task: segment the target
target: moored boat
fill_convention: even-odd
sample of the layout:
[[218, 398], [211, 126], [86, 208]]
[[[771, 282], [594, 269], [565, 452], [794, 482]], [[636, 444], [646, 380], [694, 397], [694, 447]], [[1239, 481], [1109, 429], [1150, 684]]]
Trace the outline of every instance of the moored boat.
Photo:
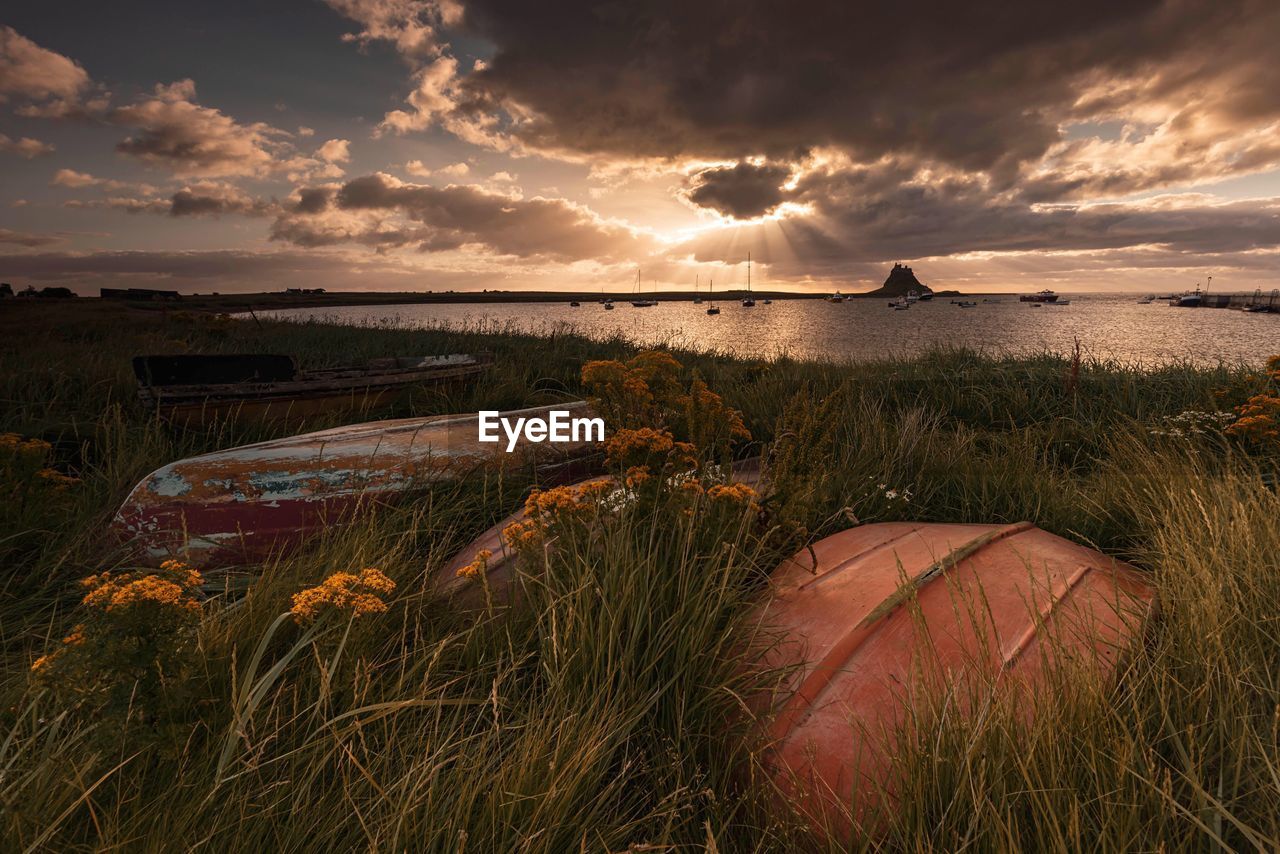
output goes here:
[[[308, 537], [350, 522], [360, 508], [391, 501], [436, 482], [458, 479], [472, 472], [534, 467], [545, 474], [570, 474], [595, 445], [585, 441], [533, 444], [522, 439], [513, 453], [505, 453], [506, 442], [480, 443], [477, 414], [391, 420], [352, 425], [218, 451], [173, 462], [151, 473], [133, 488], [113, 519], [112, 528], [140, 560], [151, 562], [181, 556], [201, 566], [228, 565], [262, 559], [274, 550], [296, 546]], [[551, 410], [566, 410], [570, 417], [591, 417], [589, 406], [582, 401], [502, 413], [506, 417], [548, 417]]]
[[1049, 303], [1057, 301], [1059, 297], [1053, 290], [1046, 289], [1033, 294], [1024, 294], [1019, 297], [1020, 302], [1039, 303]]
[[761, 667], [776, 678], [777, 690], [754, 701], [769, 752], [765, 759], [788, 805], [797, 805], [816, 827], [875, 832], [880, 812], [894, 809], [897, 797], [892, 769], [900, 737], [913, 738], [913, 724], [939, 711], [972, 719], [985, 713], [991, 700], [1004, 696], [1029, 717], [1051, 694], [1058, 665], [1071, 668], [1070, 675], [1111, 678], [1127, 645], [1140, 636], [1155, 593], [1137, 569], [1024, 523], [1010, 525], [902, 523], [869, 524], [830, 536], [785, 562], [771, 575], [772, 596], [753, 619], [763, 629]]
[[165, 419], [180, 424], [204, 424], [227, 419], [246, 421], [296, 420], [348, 411], [368, 411], [387, 404], [413, 387], [461, 382], [476, 377], [490, 361], [486, 356], [456, 354], [447, 356], [373, 359], [366, 366], [300, 371], [290, 356], [270, 354], [135, 356], [132, 364], [139, 386], [139, 401]]

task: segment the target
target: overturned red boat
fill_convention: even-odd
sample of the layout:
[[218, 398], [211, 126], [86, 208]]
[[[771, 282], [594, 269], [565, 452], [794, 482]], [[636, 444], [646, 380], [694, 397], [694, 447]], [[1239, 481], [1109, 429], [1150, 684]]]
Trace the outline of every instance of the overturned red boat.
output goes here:
[[1080, 664], [1103, 679], [1113, 674], [1122, 651], [1140, 632], [1155, 595], [1137, 569], [1024, 523], [1009, 525], [886, 523], [854, 528], [826, 538], [782, 564], [772, 575], [773, 596], [757, 615], [779, 641], [765, 652], [764, 664], [783, 676], [783, 683], [763, 705], [761, 720], [769, 745], [768, 760], [777, 784], [792, 803], [801, 804], [814, 824], [848, 834], [856, 826], [875, 829], [878, 811], [893, 807], [892, 759], [898, 737], [930, 702], [944, 696], [956, 715], [977, 714], [973, 702], [1002, 686], [1034, 693], [1049, 688], [1048, 662]]
[[[142, 561], [154, 563], [178, 555], [203, 567], [250, 562], [295, 545], [325, 529], [348, 523], [361, 507], [390, 500], [434, 482], [457, 479], [477, 470], [533, 466], [548, 476], [570, 476], [594, 445], [586, 441], [535, 444], [522, 437], [508, 454], [505, 443], [480, 443], [477, 415], [467, 414], [370, 422], [253, 444], [179, 460], [154, 471], [135, 486], [116, 514], [112, 527]], [[588, 404], [580, 401], [502, 413], [503, 418], [547, 418], [554, 409], [580, 418], [590, 415]]]

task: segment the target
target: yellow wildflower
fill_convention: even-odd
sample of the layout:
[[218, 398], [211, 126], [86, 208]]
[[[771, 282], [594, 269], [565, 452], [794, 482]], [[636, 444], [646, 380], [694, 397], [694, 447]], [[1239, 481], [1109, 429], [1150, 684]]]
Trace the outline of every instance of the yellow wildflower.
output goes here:
[[758, 496], [757, 492], [747, 484], [735, 482], [736, 483], [716, 485], [707, 490], [707, 496], [713, 501], [720, 501], [751, 506], [755, 506], [755, 500]]
[[334, 573], [318, 586], [302, 590], [293, 596], [290, 612], [298, 623], [313, 620], [329, 609], [354, 618], [379, 613], [385, 613], [389, 607], [381, 597], [394, 591], [396, 584], [375, 568], [364, 568], [358, 574], [343, 572]]
[[480, 549], [471, 562], [457, 571], [456, 576], [463, 578], [474, 579], [484, 576], [487, 572], [488, 562], [492, 555], [492, 551], [488, 549]]

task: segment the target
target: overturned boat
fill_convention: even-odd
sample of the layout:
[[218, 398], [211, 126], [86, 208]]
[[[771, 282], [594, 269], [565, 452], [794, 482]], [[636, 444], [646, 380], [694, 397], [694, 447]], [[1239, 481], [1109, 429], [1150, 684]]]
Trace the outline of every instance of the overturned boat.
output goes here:
[[293, 421], [345, 411], [367, 411], [388, 404], [412, 388], [427, 385], [438, 386], [466, 381], [477, 376], [490, 361], [487, 356], [463, 354], [429, 357], [401, 357], [373, 359], [364, 366], [301, 371], [290, 356], [272, 354], [141, 356], [132, 359], [141, 403], [167, 420], [182, 424], [205, 424], [223, 420], [258, 421]]
[[[254, 562], [276, 551], [293, 547], [321, 531], [349, 523], [364, 506], [391, 501], [432, 483], [457, 479], [474, 472], [531, 468], [548, 480], [581, 477], [596, 443], [584, 439], [552, 444], [519, 437], [507, 453], [507, 442], [479, 442], [479, 415], [468, 414], [380, 421], [341, 427], [214, 452], [173, 462], [151, 473], [133, 488], [113, 519], [112, 527], [140, 561], [153, 563], [180, 556], [202, 567]], [[553, 411], [569, 413], [571, 417], [590, 417], [588, 404], [580, 401], [502, 413], [505, 418], [549, 418]]]
[[762, 664], [778, 677], [777, 690], [757, 702], [761, 732], [768, 744], [767, 762], [779, 788], [793, 804], [801, 804], [815, 826], [845, 833], [878, 827], [877, 815], [895, 806], [893, 763], [900, 742], [933, 708], [974, 720], [998, 690], [1022, 691], [1028, 716], [1036, 709], [1035, 695], [1049, 695], [1057, 665], [1080, 666], [1099, 679], [1113, 677], [1125, 648], [1140, 635], [1155, 594], [1137, 569], [1025, 523], [1011, 525], [888, 523], [864, 525], [828, 537], [783, 563], [772, 575], [773, 597], [758, 610], [758, 622], [775, 641], [764, 653]]

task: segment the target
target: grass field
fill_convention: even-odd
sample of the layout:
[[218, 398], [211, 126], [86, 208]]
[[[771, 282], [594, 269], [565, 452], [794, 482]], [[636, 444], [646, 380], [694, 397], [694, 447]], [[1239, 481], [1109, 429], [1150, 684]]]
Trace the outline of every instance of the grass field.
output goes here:
[[[427, 850], [456, 851], [909, 849], [914, 850], [1274, 850], [1280, 843], [1280, 458], [1266, 442], [1246, 444], [1221, 434], [1221, 421], [1182, 413], [1222, 411], [1270, 382], [1255, 366], [1136, 368], [1049, 355], [1015, 359], [955, 350], [853, 365], [746, 361], [679, 352], [674, 355], [741, 412], [753, 438], [736, 455], [774, 454], [787, 483], [768, 505], [785, 526], [763, 533], [749, 524], [655, 505], [617, 518], [606, 536], [566, 537], [546, 571], [522, 576], [525, 606], [508, 612], [456, 613], [430, 597], [429, 572], [521, 501], [529, 483], [509, 480], [445, 485], [287, 558], [229, 573], [210, 571], [145, 677], [120, 664], [118, 643], [66, 685], [33, 676], [32, 665], [87, 619], [79, 579], [118, 567], [125, 558], [103, 529], [128, 489], [147, 472], [178, 457], [271, 436], [268, 430], [174, 431], [137, 408], [128, 358], [142, 352], [283, 352], [315, 367], [392, 355], [491, 351], [495, 367], [473, 388], [449, 397], [417, 396], [398, 415], [513, 408], [581, 397], [583, 363], [633, 355], [626, 342], [221, 320], [212, 315], [85, 304], [6, 306], [0, 320], [0, 431], [50, 443], [6, 456], [0, 540], [0, 850]], [[746, 619], [770, 569], [797, 544], [863, 521], [1025, 521], [1137, 564], [1157, 587], [1161, 611], [1116, 683], [1053, 691], [1030, 725], [1011, 709], [972, 722], [943, 717], [899, 756], [901, 808], [886, 816], [882, 834], [846, 840], [812, 835], [773, 798], [738, 702], [753, 682], [740, 665], [750, 646]], [[302, 625], [284, 617], [296, 592], [360, 567], [377, 567], [396, 585], [384, 614]]]

